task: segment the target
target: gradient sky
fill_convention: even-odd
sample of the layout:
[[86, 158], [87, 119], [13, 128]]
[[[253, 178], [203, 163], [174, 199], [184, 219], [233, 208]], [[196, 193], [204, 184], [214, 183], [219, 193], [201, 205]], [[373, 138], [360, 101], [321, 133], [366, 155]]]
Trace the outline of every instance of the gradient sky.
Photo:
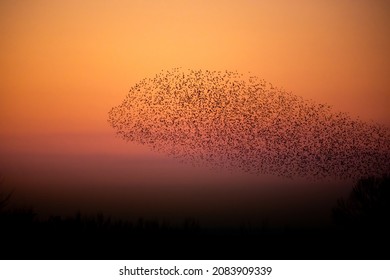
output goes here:
[[101, 132], [107, 130], [107, 111], [120, 102], [132, 84], [163, 69], [168, 69], [178, 66], [198, 69], [250, 71], [272, 83], [296, 94], [331, 104], [336, 108], [369, 119], [390, 123], [390, 117], [387, 109], [390, 102], [390, 55], [390, 5], [385, 1], [182, 1], [0, 1], [0, 31], [2, 38], [0, 48], [0, 72], [1, 112], [0, 124], [3, 133]]
[[[74, 0], [64, 1], [37, 0], [33, 1], [0, 1], [0, 135], [3, 170], [9, 170], [4, 166], [12, 162], [15, 172], [19, 167], [17, 161], [8, 160], [15, 154], [54, 155], [63, 154], [150, 155], [147, 149], [112, 138], [114, 131], [107, 123], [108, 111], [120, 103], [132, 85], [144, 77], [151, 76], [163, 69], [178, 67], [196, 69], [249, 71], [255, 75], [298, 95], [332, 105], [336, 110], [348, 112], [365, 120], [372, 120], [390, 125], [390, 83], [390, 5], [388, 1], [307, 0], [295, 1], [262, 1], [248, 0], [226, 1], [164, 1], [124, 1]], [[61, 158], [56, 158], [56, 164], [60, 167]]]

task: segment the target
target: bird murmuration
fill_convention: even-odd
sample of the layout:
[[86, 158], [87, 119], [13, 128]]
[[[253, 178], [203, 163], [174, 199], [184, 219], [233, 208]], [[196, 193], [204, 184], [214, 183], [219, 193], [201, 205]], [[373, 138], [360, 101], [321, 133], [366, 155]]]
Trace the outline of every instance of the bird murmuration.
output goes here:
[[154, 150], [162, 152], [191, 163], [237, 169], [256, 174], [269, 174], [286, 177], [317, 177], [354, 178], [366, 175], [380, 175], [390, 171], [390, 133], [388, 128], [379, 124], [364, 122], [341, 112], [333, 112], [330, 106], [313, 102], [275, 87], [265, 81], [254, 76], [245, 76], [236, 72], [224, 71], [190, 70], [186, 71], [176, 68], [169, 71], [163, 71], [151, 78], [145, 78], [133, 86], [121, 104], [111, 109], [109, 113], [109, 122], [119, 136], [126, 140], [146, 145]]

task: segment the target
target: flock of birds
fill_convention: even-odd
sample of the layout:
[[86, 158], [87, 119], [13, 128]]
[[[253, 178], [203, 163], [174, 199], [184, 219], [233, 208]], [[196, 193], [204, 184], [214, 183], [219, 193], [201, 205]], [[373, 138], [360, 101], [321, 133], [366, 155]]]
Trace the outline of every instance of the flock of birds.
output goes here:
[[381, 175], [390, 171], [390, 132], [388, 128], [379, 124], [366, 122], [352, 118], [346, 113], [334, 112], [330, 106], [313, 102], [274, 87], [265, 81], [254, 76], [246, 76], [232, 71], [183, 70], [178, 67], [168, 71], [163, 71], [151, 78], [145, 78], [133, 86], [121, 104], [110, 110], [108, 121], [121, 138], [149, 146], [154, 150], [162, 152], [191, 163], [215, 167], [232, 168], [256, 174], [270, 174], [284, 177], [339, 178], [353, 178], [371, 175]]

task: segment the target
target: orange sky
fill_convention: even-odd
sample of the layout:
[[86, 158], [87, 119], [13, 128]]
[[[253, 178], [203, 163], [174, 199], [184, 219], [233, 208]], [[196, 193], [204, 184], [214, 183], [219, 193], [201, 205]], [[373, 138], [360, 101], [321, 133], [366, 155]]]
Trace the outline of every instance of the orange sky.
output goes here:
[[197, 69], [249, 71], [274, 84], [296, 94], [333, 105], [335, 109], [349, 112], [354, 115], [390, 124], [388, 109], [390, 104], [390, 29], [390, 6], [387, 1], [309, 1], [256, 1], [252, 0], [222, 1], [61, 1], [0, 1], [0, 126], [2, 134], [99, 133], [114, 133], [106, 121], [108, 110], [121, 102], [132, 84], [163, 69], [169, 69], [178, 66]]
[[[128, 0], [71, 0], [57, 1], [47, 0], [21, 1], [1, 0], [0, 7], [0, 174], [5, 176], [7, 187], [17, 189], [17, 199], [28, 201], [41, 210], [51, 204], [58, 208], [83, 209], [84, 200], [104, 205], [107, 196], [111, 199], [106, 208], [113, 208], [122, 201], [125, 209], [140, 197], [142, 209], [155, 204], [163, 197], [170, 206], [172, 194], [185, 198], [176, 200], [182, 208], [194, 194], [201, 201], [211, 196], [209, 207], [221, 204], [221, 193], [226, 199], [226, 206], [238, 195], [225, 194], [227, 189], [209, 191], [216, 192], [214, 196], [205, 191], [199, 196], [199, 185], [207, 188], [215, 173], [199, 175], [191, 168], [170, 164], [165, 156], [157, 154], [142, 146], [114, 138], [115, 131], [107, 123], [108, 111], [121, 103], [131, 86], [141, 79], [175, 67], [249, 72], [298, 95], [330, 104], [339, 110], [390, 125], [390, 55], [390, 5], [388, 1], [306, 0], [297, 1], [217, 0], [175, 0]], [[289, 203], [302, 204], [291, 192], [258, 188], [265, 192], [275, 192], [270, 196], [261, 194], [269, 203], [269, 211], [281, 214], [280, 209]], [[327, 201], [321, 188], [310, 189], [304, 186], [300, 191], [318, 205], [322, 202], [332, 204], [339, 196], [339, 190], [330, 192]], [[188, 191], [160, 188], [161, 184], [177, 186], [186, 181], [199, 183]], [[223, 185], [233, 180], [223, 174], [214, 178]], [[248, 177], [256, 188], [266, 179]], [[208, 214], [209, 208], [202, 201], [199, 209]], [[243, 192], [243, 197], [253, 197], [252, 190]], [[240, 201], [250, 206], [262, 205], [254, 198], [254, 204]], [[237, 176], [236, 181], [239, 186], [243, 179]], [[291, 207], [284, 212], [290, 218]], [[83, 198], [76, 204], [78, 194]]]

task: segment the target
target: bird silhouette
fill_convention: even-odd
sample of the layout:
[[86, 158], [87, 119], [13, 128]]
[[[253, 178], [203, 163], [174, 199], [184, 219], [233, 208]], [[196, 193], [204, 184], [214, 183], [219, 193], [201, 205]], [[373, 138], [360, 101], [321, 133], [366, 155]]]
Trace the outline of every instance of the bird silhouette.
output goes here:
[[229, 169], [236, 169], [255, 174], [270, 174], [286, 177], [307, 177], [318, 178], [329, 177], [354, 179], [361, 176], [382, 175], [390, 170], [390, 132], [388, 127], [372, 122], [365, 122], [351, 117], [346, 113], [333, 111], [331, 106], [314, 102], [277, 88], [273, 85], [255, 76], [248, 77], [237, 72], [201, 70], [175, 68], [168, 71], [162, 71], [151, 78], [145, 78], [130, 88], [129, 92], [121, 104], [110, 109], [108, 121], [119, 136], [126, 140], [144, 144], [154, 150], [197, 165], [218, 166]]

